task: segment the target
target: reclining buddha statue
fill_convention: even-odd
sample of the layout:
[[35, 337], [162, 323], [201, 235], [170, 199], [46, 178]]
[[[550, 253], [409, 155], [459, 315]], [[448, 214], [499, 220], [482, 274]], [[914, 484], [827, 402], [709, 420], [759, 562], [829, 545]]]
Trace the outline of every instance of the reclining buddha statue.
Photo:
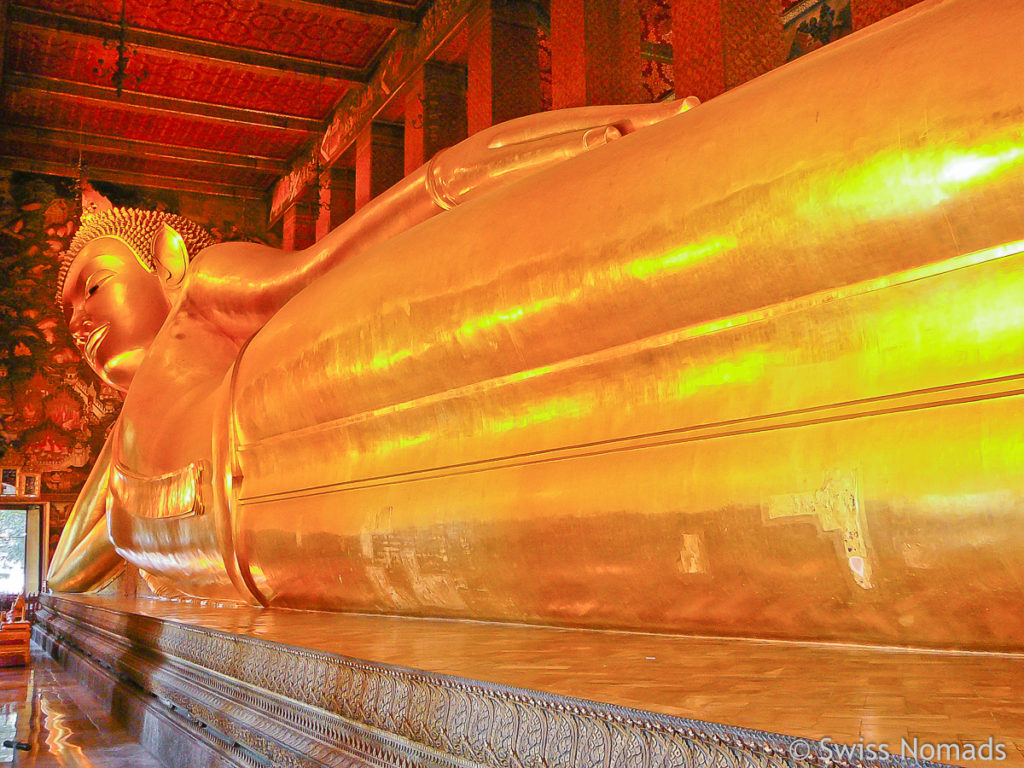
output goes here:
[[289, 254], [246, 242], [208, 246], [202, 231], [181, 219], [120, 210], [84, 226], [70, 248], [59, 299], [83, 354], [101, 377], [127, 392], [121, 415], [63, 536], [48, 579], [54, 590], [87, 591], [105, 583], [122, 558], [139, 567], [156, 591], [285, 607], [664, 631], [983, 648], [1018, 648], [1024, 633], [1024, 475], [1020, 467], [1024, 277], [1024, 94], [1016, 83], [1024, 9], [988, 0], [926, 2], [691, 110], [692, 102], [549, 112], [493, 127], [447, 150], [307, 250]]

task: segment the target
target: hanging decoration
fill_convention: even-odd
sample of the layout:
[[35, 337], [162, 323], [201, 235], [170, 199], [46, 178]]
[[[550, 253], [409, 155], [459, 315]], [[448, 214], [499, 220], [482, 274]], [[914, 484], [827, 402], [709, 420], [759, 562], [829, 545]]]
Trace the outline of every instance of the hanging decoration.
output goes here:
[[[97, 74], [107, 74], [116, 90], [117, 99], [120, 99], [124, 89], [129, 80], [129, 66], [137, 51], [136, 46], [129, 46], [127, 41], [128, 23], [126, 0], [122, 0], [121, 5], [118, 35], [116, 39], [108, 39], [104, 41], [104, 46], [115, 50], [117, 55], [114, 61], [107, 63], [104, 59], [100, 59], [93, 71]], [[148, 72], [134, 68], [131, 74], [132, 84], [136, 85], [148, 76]]]

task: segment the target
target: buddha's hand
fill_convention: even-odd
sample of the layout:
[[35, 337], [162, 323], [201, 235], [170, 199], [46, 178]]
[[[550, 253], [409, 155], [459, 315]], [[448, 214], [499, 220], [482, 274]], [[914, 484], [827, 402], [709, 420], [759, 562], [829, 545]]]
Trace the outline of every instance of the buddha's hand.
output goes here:
[[488, 128], [439, 153], [427, 166], [427, 185], [436, 203], [443, 208], [450, 208], [470, 198], [605, 144], [624, 135], [684, 112], [699, 104], [699, 99], [691, 96], [683, 100], [641, 105], [583, 107], [534, 114]]

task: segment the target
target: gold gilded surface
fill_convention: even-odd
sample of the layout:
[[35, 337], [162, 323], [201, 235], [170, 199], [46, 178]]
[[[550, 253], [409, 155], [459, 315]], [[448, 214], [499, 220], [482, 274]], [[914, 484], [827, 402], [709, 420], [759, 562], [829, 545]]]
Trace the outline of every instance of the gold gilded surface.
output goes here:
[[[488, 130], [447, 151], [307, 251], [287, 255], [249, 244], [211, 246], [192, 261], [170, 234], [155, 244], [152, 270], [95, 240], [72, 263], [62, 297], [72, 326], [91, 310], [89, 258], [116, 275], [98, 289], [112, 329], [138, 296], [146, 308], [135, 323], [166, 318], [148, 346], [143, 333], [123, 336], [135, 371], [113, 441], [113, 457], [135, 477], [157, 479], [203, 461], [204, 514], [173, 521], [111, 500], [108, 515], [113, 544], [122, 556], [182, 592], [283, 606], [685, 632], [972, 648], [1019, 649], [1023, 635], [1024, 529], [1020, 438], [1024, 279], [1024, 96], [1018, 86], [1024, 7], [987, 0], [929, 2], [687, 112], [621, 107], [538, 115]], [[113, 354], [101, 338], [90, 360]]]
[[69, 554], [50, 567], [47, 583], [54, 585], [50, 588], [71, 592], [85, 592], [105, 586], [124, 570], [124, 562], [112, 547], [106, 522], [102, 521], [88, 531]]

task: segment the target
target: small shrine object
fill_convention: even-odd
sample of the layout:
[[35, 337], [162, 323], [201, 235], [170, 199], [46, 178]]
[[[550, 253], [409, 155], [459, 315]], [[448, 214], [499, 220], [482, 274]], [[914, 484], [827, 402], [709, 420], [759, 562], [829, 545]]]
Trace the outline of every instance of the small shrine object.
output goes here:
[[31, 657], [30, 645], [31, 629], [31, 623], [25, 619], [26, 608], [25, 598], [22, 593], [16, 599], [9, 612], [4, 612], [0, 624], [0, 667], [25, 666], [29, 664]]

